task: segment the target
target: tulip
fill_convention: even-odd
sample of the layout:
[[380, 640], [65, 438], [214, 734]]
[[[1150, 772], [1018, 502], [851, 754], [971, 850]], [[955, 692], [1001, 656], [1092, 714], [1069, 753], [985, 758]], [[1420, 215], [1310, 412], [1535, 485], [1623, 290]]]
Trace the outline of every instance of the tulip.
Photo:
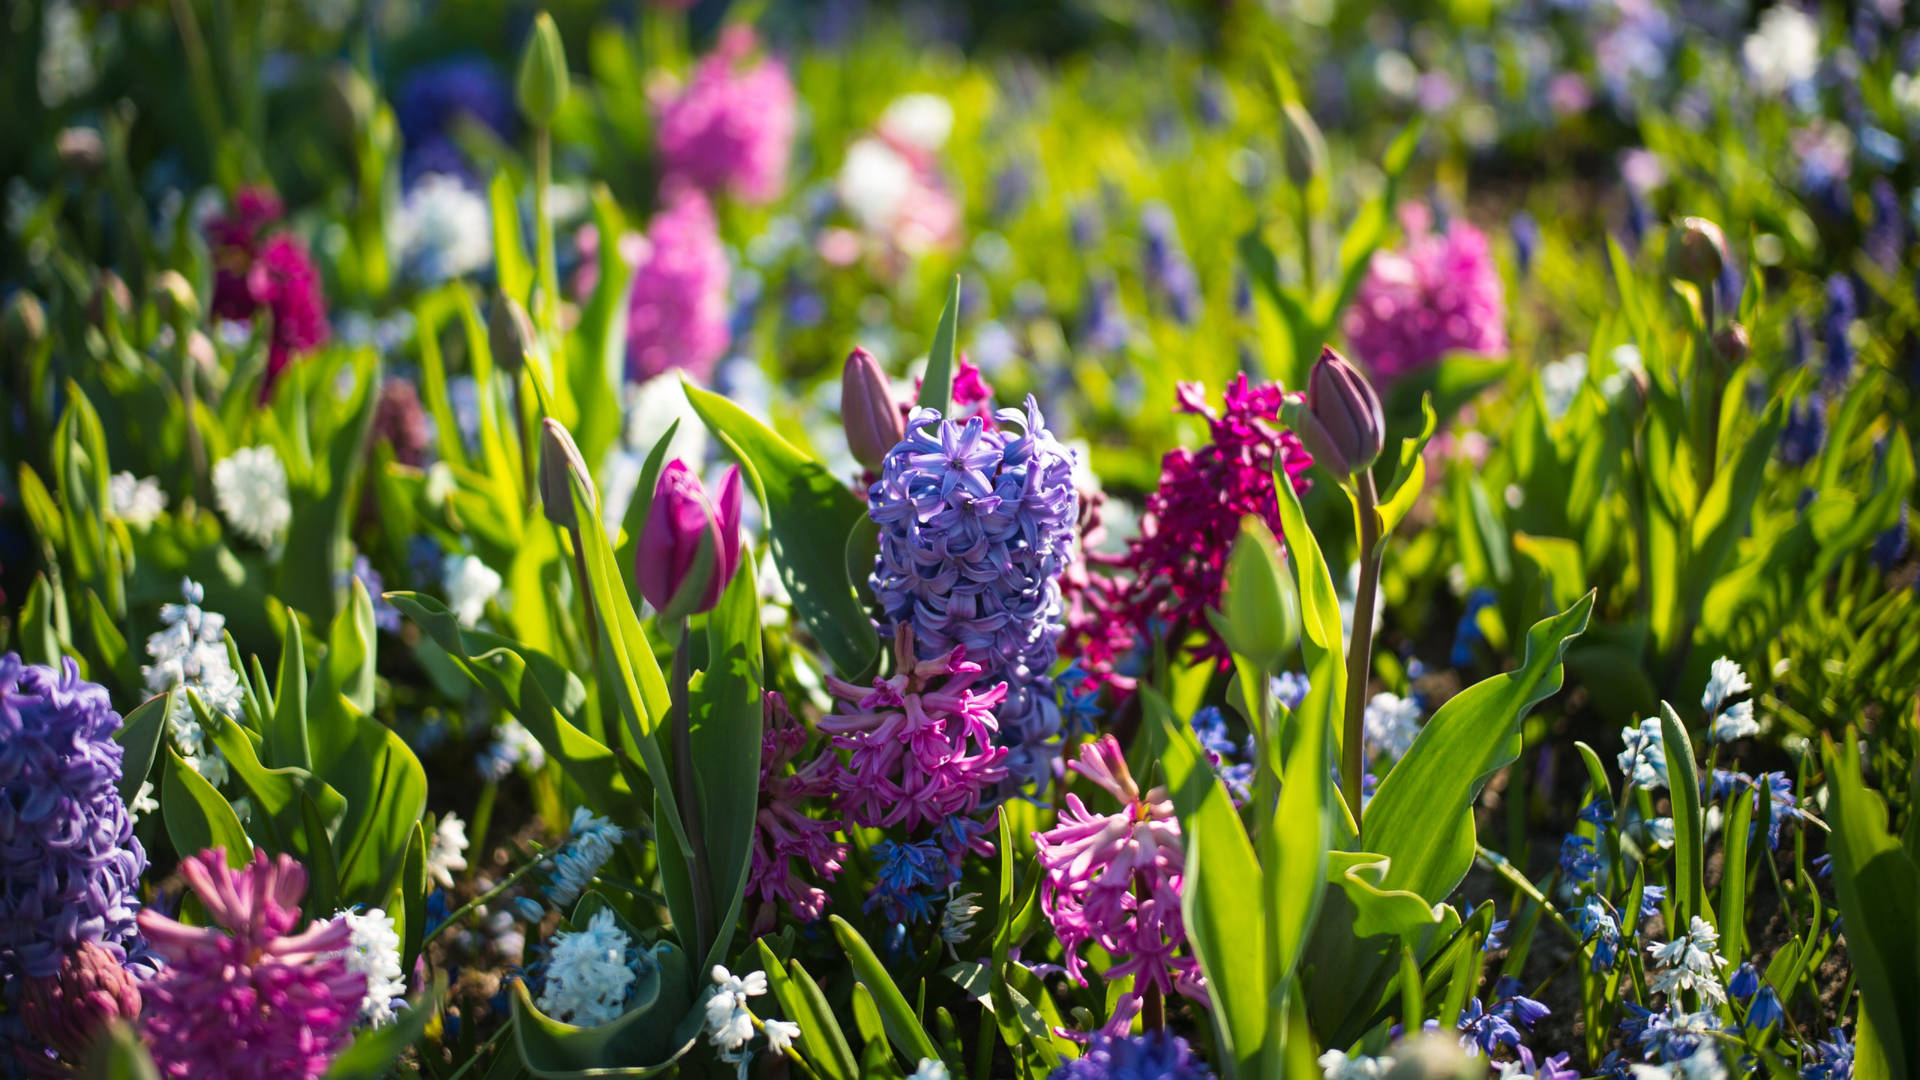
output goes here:
[[1674, 229], [1670, 236], [1667, 254], [1667, 268], [1670, 276], [1693, 284], [1705, 295], [1709, 295], [1728, 258], [1727, 244], [1722, 230], [1713, 221], [1697, 217], [1685, 217]]
[[1328, 172], [1328, 152], [1322, 132], [1309, 112], [1298, 102], [1289, 101], [1282, 106], [1283, 133], [1286, 168], [1290, 179], [1296, 186], [1304, 187], [1315, 178]]
[[849, 356], [843, 370], [841, 408], [844, 427], [851, 452], [868, 469], [879, 471], [887, 454], [905, 437], [905, 419], [893, 397], [890, 384], [875, 358], [863, 348], [855, 348]]
[[1750, 334], [1743, 324], [1736, 321], [1730, 321], [1714, 334], [1713, 343], [1715, 351], [1729, 368], [1736, 367], [1744, 363], [1750, 354], [1751, 345]]
[[1306, 405], [1289, 401], [1282, 414], [1286, 423], [1293, 429], [1316, 460], [1343, 479], [1368, 469], [1382, 450], [1385, 428], [1383, 410], [1377, 394], [1365, 377], [1334, 349], [1326, 346], [1310, 374]]
[[581, 454], [566, 428], [555, 419], [545, 418], [540, 447], [538, 483], [546, 518], [564, 528], [572, 528], [576, 523], [570, 474], [577, 474], [583, 481], [583, 486], [591, 498], [594, 491], [590, 474]]
[[543, 11], [536, 18], [523, 51], [517, 77], [517, 99], [521, 110], [537, 127], [548, 127], [569, 93], [570, 81], [564, 47], [557, 26], [549, 13]]
[[488, 317], [489, 348], [495, 364], [506, 372], [518, 372], [524, 364], [526, 355], [534, 346], [535, 335], [528, 312], [519, 302], [504, 294], [496, 294], [489, 306]]
[[636, 577], [643, 595], [667, 621], [713, 609], [740, 563], [739, 526], [742, 498], [739, 467], [730, 468], [722, 484], [716, 506], [691, 470], [677, 458], [662, 469], [638, 544]]

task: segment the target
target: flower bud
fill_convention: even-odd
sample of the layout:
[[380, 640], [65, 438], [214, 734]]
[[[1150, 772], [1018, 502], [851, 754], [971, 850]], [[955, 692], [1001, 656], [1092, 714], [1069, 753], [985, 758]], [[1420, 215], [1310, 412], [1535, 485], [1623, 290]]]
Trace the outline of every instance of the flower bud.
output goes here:
[[1716, 353], [1728, 368], [1736, 367], [1745, 362], [1750, 354], [1750, 335], [1744, 325], [1736, 321], [1729, 321], [1714, 334], [1713, 343]]
[[1294, 185], [1303, 187], [1317, 176], [1326, 175], [1328, 151], [1321, 130], [1306, 108], [1297, 102], [1289, 101], [1282, 108], [1285, 161], [1289, 178]]
[[1393, 1066], [1385, 1074], [1386, 1080], [1466, 1080], [1485, 1074], [1486, 1066], [1476, 1059], [1469, 1057], [1456, 1040], [1435, 1034], [1421, 1034], [1407, 1040], [1395, 1054]]
[[62, 960], [58, 972], [49, 977], [22, 979], [19, 1006], [22, 1021], [64, 1061], [75, 1066], [83, 1063], [95, 1042], [114, 1019], [132, 1021], [140, 1015], [142, 998], [135, 978], [106, 950], [88, 941], [69, 952]]
[[862, 348], [855, 348], [847, 359], [843, 372], [841, 402], [842, 420], [851, 453], [868, 469], [879, 471], [886, 456], [905, 436], [905, 419], [893, 395], [890, 383], [874, 357]]
[[47, 319], [44, 307], [36, 295], [23, 289], [16, 292], [8, 302], [4, 317], [4, 355], [10, 358], [22, 357], [45, 338], [47, 330]]
[[593, 492], [590, 473], [578, 448], [567, 429], [558, 421], [550, 417], [544, 419], [540, 449], [538, 484], [546, 517], [555, 524], [564, 528], [574, 528], [576, 519], [570, 475], [579, 475], [589, 493]]
[[77, 126], [64, 129], [56, 137], [56, 155], [62, 168], [70, 174], [82, 179], [90, 179], [98, 175], [106, 164], [106, 148], [100, 132], [94, 128]]
[[489, 347], [495, 364], [510, 375], [519, 372], [524, 365], [526, 354], [533, 348], [535, 336], [529, 315], [518, 301], [503, 294], [496, 294], [489, 305], [488, 324]]
[[1708, 219], [1686, 216], [1670, 233], [1667, 254], [1667, 271], [1671, 277], [1694, 284], [1705, 297], [1715, 285], [1728, 258], [1726, 241], [1720, 228]]
[[[1340, 475], [1349, 476], [1369, 468], [1383, 450], [1385, 425], [1381, 402], [1368, 380], [1334, 349], [1327, 345], [1310, 373], [1305, 413], [1316, 423], [1297, 425], [1295, 429], [1316, 459], [1326, 456], [1324, 464]], [[1301, 411], [1296, 408], [1289, 413], [1290, 423], [1299, 416]]]
[[185, 276], [175, 270], [166, 270], [155, 277], [152, 289], [161, 316], [169, 322], [178, 320], [190, 323], [197, 321], [199, 314], [199, 306], [196, 294]]
[[131, 311], [133, 302], [131, 292], [123, 279], [112, 270], [102, 268], [97, 274], [94, 291], [89, 304], [89, 320], [96, 325], [104, 326], [110, 304], [116, 321], [124, 319]]
[[637, 547], [636, 578], [643, 595], [665, 620], [674, 620], [713, 609], [740, 563], [741, 476], [737, 465], [727, 472], [716, 505], [691, 470], [677, 457], [662, 469]]
[[543, 11], [536, 18], [523, 51], [517, 77], [517, 96], [519, 107], [532, 123], [541, 128], [549, 126], [569, 93], [569, 77], [564, 47], [558, 28], [550, 14]]
[[1282, 564], [1278, 544], [1265, 522], [1251, 514], [1242, 519], [1239, 535], [1229, 556], [1222, 598], [1222, 617], [1214, 622], [1230, 650], [1269, 671], [1278, 670], [1299, 636], [1299, 612], [1291, 578]]

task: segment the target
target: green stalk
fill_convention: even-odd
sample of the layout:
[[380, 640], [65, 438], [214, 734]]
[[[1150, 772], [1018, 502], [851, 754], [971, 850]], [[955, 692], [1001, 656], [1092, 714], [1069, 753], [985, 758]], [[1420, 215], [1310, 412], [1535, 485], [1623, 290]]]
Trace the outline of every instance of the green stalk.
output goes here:
[[215, 78], [206, 43], [190, 0], [171, 0], [171, 10], [186, 58], [196, 109], [200, 115], [201, 128], [208, 143], [209, 160], [216, 165], [225, 125], [220, 110]]
[[1362, 826], [1361, 792], [1363, 768], [1363, 719], [1371, 657], [1375, 600], [1381, 566], [1381, 538], [1376, 489], [1370, 471], [1362, 470], [1355, 478], [1355, 494], [1358, 519], [1360, 573], [1356, 593], [1352, 633], [1347, 652], [1347, 692], [1342, 750], [1341, 789], [1357, 830]]
[[559, 325], [559, 280], [551, 214], [550, 199], [552, 183], [552, 138], [549, 128], [541, 127], [535, 133], [535, 167], [536, 235], [540, 298], [541, 337], [549, 342], [557, 338]]
[[473, 865], [477, 867], [486, 850], [485, 843], [499, 788], [498, 781], [488, 781], [483, 787], [474, 809], [469, 840], [469, 845], [476, 857]]
[[432, 941], [441, 933], [478, 909], [501, 895], [537, 867], [548, 861], [561, 848], [557, 848], [552, 851], [544, 852], [517, 869], [492, 888], [468, 901], [425, 935], [422, 946]]
[[683, 616], [678, 623], [673, 659], [672, 700], [672, 748], [674, 756], [675, 794], [688, 839], [687, 857], [695, 910], [695, 955], [704, 957], [713, 939], [714, 906], [701, 808], [696, 787], [696, 775], [690, 741], [690, 691], [689, 624]]

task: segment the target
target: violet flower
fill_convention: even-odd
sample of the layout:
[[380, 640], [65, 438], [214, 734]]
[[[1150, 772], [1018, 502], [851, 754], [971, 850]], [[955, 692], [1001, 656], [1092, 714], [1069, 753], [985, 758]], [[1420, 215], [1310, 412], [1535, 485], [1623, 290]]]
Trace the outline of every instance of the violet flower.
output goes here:
[[1496, 356], [1507, 350], [1503, 286], [1485, 235], [1471, 225], [1457, 220], [1441, 232], [1430, 231], [1431, 212], [1415, 206], [1404, 212], [1408, 238], [1404, 249], [1377, 251], [1341, 323], [1354, 353], [1382, 384], [1438, 361], [1444, 354], [1457, 351]]
[[677, 366], [699, 382], [707, 380], [729, 344], [728, 263], [709, 201], [698, 190], [675, 184], [664, 195], [664, 208], [650, 221], [646, 249], [638, 260], [629, 297], [626, 362], [628, 379], [639, 383]]
[[832, 753], [821, 753], [808, 763], [794, 762], [809, 740], [806, 728], [793, 718], [781, 694], [770, 691], [763, 695], [764, 723], [760, 775], [760, 791], [747, 889], [750, 895], [768, 905], [783, 900], [797, 918], [810, 922], [820, 917], [829, 901], [825, 892], [808, 881], [808, 870], [830, 881], [836, 877], [849, 853], [847, 844], [836, 838], [838, 824], [806, 815], [806, 800], [825, 800], [834, 794], [840, 779], [838, 758]]
[[783, 64], [771, 58], [751, 62], [757, 43], [751, 27], [736, 24], [723, 31], [716, 50], [700, 61], [686, 87], [660, 106], [657, 134], [665, 174], [688, 182], [712, 194], [726, 192], [746, 203], [763, 204], [777, 198], [785, 184], [787, 165], [796, 127], [796, 92]]

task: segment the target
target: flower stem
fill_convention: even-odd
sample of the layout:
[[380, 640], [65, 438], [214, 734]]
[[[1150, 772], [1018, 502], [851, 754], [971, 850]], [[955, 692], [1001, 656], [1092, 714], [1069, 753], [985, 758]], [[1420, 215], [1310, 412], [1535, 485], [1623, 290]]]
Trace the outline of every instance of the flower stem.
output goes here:
[[1377, 493], [1370, 471], [1362, 470], [1356, 478], [1356, 501], [1359, 541], [1359, 577], [1356, 591], [1352, 634], [1347, 653], [1347, 689], [1342, 747], [1341, 788], [1357, 830], [1362, 817], [1361, 793], [1363, 766], [1363, 717], [1371, 660], [1375, 600], [1381, 564], [1379, 516], [1377, 509]]
[[556, 848], [552, 851], [542, 853], [515, 870], [495, 886], [470, 900], [452, 913], [441, 923], [426, 933], [423, 939], [423, 947], [447, 929], [505, 892], [534, 869], [547, 861], [560, 849]]
[[474, 854], [473, 867], [477, 870], [487, 852], [486, 839], [499, 788], [498, 781], [490, 780], [483, 787], [473, 811], [469, 841], [469, 845]]
[[688, 619], [679, 619], [673, 656], [672, 701], [672, 748], [674, 756], [675, 793], [681, 819], [687, 835], [687, 857], [694, 902], [696, 955], [704, 957], [713, 940], [713, 902], [704, 831], [690, 739], [690, 648]]
[[539, 127], [535, 135], [535, 173], [536, 237], [540, 295], [541, 337], [549, 342], [559, 335], [559, 281], [551, 215], [550, 199], [552, 184], [552, 137], [549, 128]]

